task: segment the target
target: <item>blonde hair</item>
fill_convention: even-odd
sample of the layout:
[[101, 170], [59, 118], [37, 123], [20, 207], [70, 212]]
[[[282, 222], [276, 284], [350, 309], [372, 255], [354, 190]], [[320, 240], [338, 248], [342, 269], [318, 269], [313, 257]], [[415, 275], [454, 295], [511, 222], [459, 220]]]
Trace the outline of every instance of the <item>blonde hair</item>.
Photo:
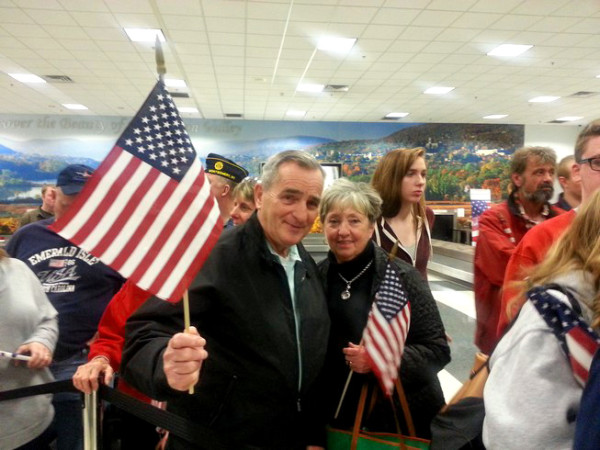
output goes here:
[[527, 290], [534, 286], [538, 286], [550, 282], [558, 276], [567, 273], [581, 270], [587, 272], [591, 275], [596, 293], [594, 298], [590, 299], [594, 316], [593, 326], [600, 326], [600, 193], [598, 189], [577, 214], [571, 225], [551, 248], [543, 262], [531, 269], [529, 277], [525, 280], [516, 284], [520, 291], [518, 295], [510, 301], [507, 312], [509, 317], [513, 317], [525, 301]]
[[[425, 149], [420, 147], [409, 149], [402, 148], [393, 150], [387, 153], [378, 163], [371, 181], [372, 186], [377, 190], [383, 200], [382, 211], [382, 216], [386, 218], [394, 217], [399, 212], [402, 205], [402, 181], [413, 164], [418, 158], [425, 158]], [[417, 223], [419, 219], [426, 222], [425, 197], [423, 194], [418, 202], [413, 207], [413, 214]]]

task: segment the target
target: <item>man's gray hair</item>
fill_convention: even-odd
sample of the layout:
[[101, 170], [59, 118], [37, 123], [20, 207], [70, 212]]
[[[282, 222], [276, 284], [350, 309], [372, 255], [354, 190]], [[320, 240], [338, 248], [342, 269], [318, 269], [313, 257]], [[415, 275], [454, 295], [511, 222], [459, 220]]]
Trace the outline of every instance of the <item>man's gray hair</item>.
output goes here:
[[279, 174], [278, 170], [281, 165], [288, 162], [292, 162], [304, 169], [311, 170], [319, 170], [322, 175], [323, 179], [325, 179], [325, 172], [317, 160], [307, 152], [295, 150], [287, 150], [271, 156], [264, 165], [260, 182], [264, 190], [268, 190], [277, 180]]
[[369, 184], [362, 182], [353, 182], [344, 178], [340, 178], [335, 181], [324, 193], [319, 206], [319, 215], [321, 223], [325, 224], [325, 219], [328, 213], [335, 210], [351, 208], [366, 216], [371, 224], [374, 224], [381, 213], [382, 199], [376, 190]]

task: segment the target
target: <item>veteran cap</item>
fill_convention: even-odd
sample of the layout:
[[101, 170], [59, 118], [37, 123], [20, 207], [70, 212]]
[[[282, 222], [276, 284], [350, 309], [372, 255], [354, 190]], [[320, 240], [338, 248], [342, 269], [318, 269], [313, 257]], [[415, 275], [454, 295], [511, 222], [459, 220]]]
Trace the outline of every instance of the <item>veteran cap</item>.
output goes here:
[[88, 166], [79, 164], [73, 164], [65, 167], [58, 175], [56, 186], [61, 188], [62, 192], [66, 195], [73, 195], [77, 194], [82, 190], [84, 185], [94, 172], [94, 169]]
[[206, 159], [206, 173], [217, 175], [238, 183], [248, 176], [248, 171], [231, 160], [214, 153], [209, 153]]

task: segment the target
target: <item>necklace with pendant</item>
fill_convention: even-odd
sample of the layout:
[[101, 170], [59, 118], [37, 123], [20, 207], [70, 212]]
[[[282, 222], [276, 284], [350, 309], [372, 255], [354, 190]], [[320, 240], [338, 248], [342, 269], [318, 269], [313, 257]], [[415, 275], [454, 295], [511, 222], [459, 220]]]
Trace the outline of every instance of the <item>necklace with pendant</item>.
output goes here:
[[341, 297], [343, 300], [347, 300], [350, 298], [351, 294], [350, 290], [351, 288], [351, 284], [367, 271], [366, 270], [371, 266], [371, 265], [373, 261], [372, 259], [355, 277], [350, 280], [348, 280], [341, 275], [342, 274], [338, 272], [338, 274], [342, 280], [346, 283], [346, 289], [341, 293]]

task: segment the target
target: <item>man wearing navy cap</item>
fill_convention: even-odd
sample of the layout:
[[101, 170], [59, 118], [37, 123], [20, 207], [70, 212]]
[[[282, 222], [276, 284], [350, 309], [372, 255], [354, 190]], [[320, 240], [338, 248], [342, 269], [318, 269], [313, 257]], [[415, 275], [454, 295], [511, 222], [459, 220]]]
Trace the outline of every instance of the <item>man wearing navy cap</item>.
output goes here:
[[211, 191], [217, 202], [221, 213], [221, 217], [224, 223], [226, 228], [233, 226], [230, 215], [234, 202], [232, 195], [233, 190], [238, 183], [248, 176], [248, 171], [231, 160], [215, 153], [209, 153], [206, 159], [206, 175], [211, 187]]
[[[93, 339], [100, 319], [107, 305], [125, 281], [118, 273], [106, 266], [95, 257], [48, 229], [49, 225], [63, 216], [74, 201], [88, 179], [92, 177], [94, 170], [88, 166], [76, 164], [67, 166], [59, 173], [54, 194], [55, 198], [54, 217], [33, 223], [17, 231], [8, 242], [6, 249], [9, 255], [26, 263], [39, 279], [50, 301], [58, 313], [59, 325], [59, 338], [50, 369], [57, 380], [71, 379], [78, 366], [87, 361], [88, 342]], [[57, 436], [57, 450], [77, 450], [83, 447], [82, 405], [79, 394], [69, 393], [54, 394], [53, 403], [55, 411], [54, 426]]]

